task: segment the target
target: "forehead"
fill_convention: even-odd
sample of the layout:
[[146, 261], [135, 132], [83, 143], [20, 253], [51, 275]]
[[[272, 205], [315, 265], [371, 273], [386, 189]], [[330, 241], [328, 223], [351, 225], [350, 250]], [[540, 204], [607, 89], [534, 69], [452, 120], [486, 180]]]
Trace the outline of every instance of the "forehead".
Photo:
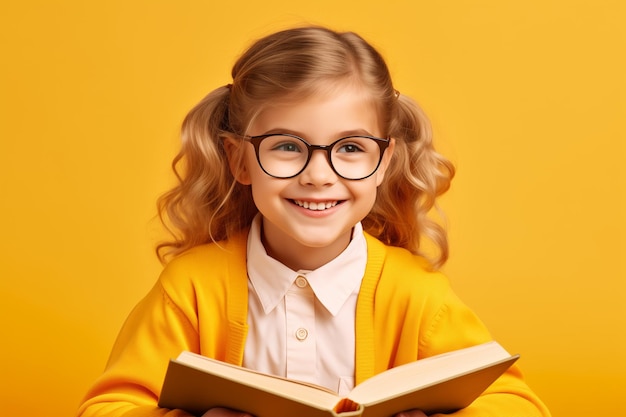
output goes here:
[[251, 123], [249, 131], [249, 135], [258, 135], [283, 131], [304, 136], [312, 140], [327, 140], [348, 133], [357, 132], [380, 136], [384, 133], [381, 130], [379, 114], [371, 95], [359, 88], [348, 85], [323, 91], [319, 91], [300, 97], [293, 95], [266, 102]]

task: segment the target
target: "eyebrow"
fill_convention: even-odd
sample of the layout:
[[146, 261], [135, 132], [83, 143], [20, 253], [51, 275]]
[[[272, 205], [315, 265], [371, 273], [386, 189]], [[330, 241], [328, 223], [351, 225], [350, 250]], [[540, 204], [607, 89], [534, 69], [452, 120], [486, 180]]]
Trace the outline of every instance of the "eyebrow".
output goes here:
[[[377, 136], [364, 129], [355, 129], [351, 130], [342, 131], [337, 134], [332, 138], [341, 138], [351, 136]], [[307, 136], [304, 133], [289, 129], [279, 128], [273, 128], [263, 133], [263, 135], [276, 134], [284, 133], [294, 135], [302, 138], [307, 140]]]

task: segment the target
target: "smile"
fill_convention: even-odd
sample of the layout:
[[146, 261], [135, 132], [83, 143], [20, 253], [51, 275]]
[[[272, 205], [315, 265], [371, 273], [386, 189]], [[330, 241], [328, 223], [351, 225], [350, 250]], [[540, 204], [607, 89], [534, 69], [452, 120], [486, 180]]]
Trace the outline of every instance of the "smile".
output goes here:
[[339, 201], [314, 202], [305, 201], [299, 200], [292, 200], [295, 204], [299, 206], [310, 210], [317, 211], [322, 211], [328, 209], [337, 205]]

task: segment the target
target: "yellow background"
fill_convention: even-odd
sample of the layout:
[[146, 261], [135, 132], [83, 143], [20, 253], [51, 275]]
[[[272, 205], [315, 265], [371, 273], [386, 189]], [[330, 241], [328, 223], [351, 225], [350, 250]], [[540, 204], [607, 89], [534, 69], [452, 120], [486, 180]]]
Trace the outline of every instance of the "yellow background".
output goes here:
[[442, 205], [448, 214], [453, 256], [445, 269], [460, 294], [482, 317], [498, 340], [510, 350], [522, 354], [521, 364], [529, 382], [557, 416], [626, 415], [626, 335], [625, 233], [626, 15], [622, 0], [334, 1], [107, 1], [6, 1], [0, 14], [1, 49], [0, 82], [0, 292], [0, 402], [3, 416], [72, 416], [86, 388], [101, 371], [118, 330], [130, 309], [154, 282], [161, 268], [152, 252], [160, 234], [153, 201], [173, 183], [169, 165], [177, 147], [177, 130], [186, 111], [211, 89], [230, 82], [230, 65], [251, 39], [283, 27], [308, 22], [357, 31], [376, 44], [388, 60], [398, 89], [416, 98], [431, 116], [440, 148], [458, 166], [458, 177]]

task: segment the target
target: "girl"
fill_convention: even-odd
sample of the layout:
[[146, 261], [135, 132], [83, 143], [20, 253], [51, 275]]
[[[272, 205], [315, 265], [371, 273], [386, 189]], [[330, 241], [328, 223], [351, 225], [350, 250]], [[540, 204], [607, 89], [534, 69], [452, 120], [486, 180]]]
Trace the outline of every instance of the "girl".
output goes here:
[[[168, 360], [185, 350], [266, 372], [323, 385], [342, 394], [382, 370], [418, 359], [488, 341], [491, 337], [479, 319], [454, 295], [446, 279], [435, 270], [445, 262], [448, 252], [445, 230], [427, 217], [437, 197], [447, 190], [454, 173], [453, 166], [433, 149], [428, 121], [414, 102], [395, 90], [383, 57], [359, 36], [312, 26], [278, 32], [256, 42], [234, 65], [232, 83], [214, 90], [187, 115], [182, 128], [183, 147], [173, 164], [180, 183], [160, 200], [160, 211], [174, 238], [156, 249], [163, 261], [170, 260], [155, 286], [130, 315], [119, 336], [103, 375], [96, 381], [79, 410], [78, 416], [187, 416], [184, 411], [157, 408], [157, 401]], [[549, 416], [548, 411], [513, 367], [493, 384], [478, 400], [454, 415]], [[212, 409], [205, 416], [234, 416], [242, 414], [232, 410]], [[438, 250], [428, 258], [421, 249], [427, 240]], [[404, 415], [425, 416], [420, 410], [408, 410]]]

